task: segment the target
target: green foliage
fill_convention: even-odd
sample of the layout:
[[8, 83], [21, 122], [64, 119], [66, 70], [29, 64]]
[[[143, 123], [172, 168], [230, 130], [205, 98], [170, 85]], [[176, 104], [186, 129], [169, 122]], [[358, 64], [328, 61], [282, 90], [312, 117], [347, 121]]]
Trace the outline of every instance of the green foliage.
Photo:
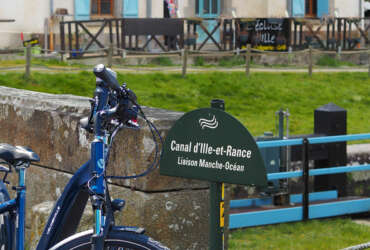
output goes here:
[[245, 58], [242, 56], [234, 56], [232, 57], [224, 57], [220, 59], [218, 65], [222, 67], [230, 67], [243, 65], [247, 62], [245, 62]]
[[323, 55], [325, 56], [320, 57], [316, 64], [320, 66], [334, 67], [347, 66], [355, 66], [355, 64], [348, 62], [342, 61], [328, 55]]
[[162, 66], [172, 66], [174, 65], [172, 61], [169, 57], [160, 57], [153, 59], [153, 61], [152, 62], [157, 65]]
[[[79, 69], [84, 68], [88, 68], [90, 70], [91, 66], [84, 65], [82, 64], [76, 63], [73, 61], [65, 62], [58, 60], [60, 59], [52, 58], [32, 58], [31, 63], [34, 66], [41, 66], [48, 67], [52, 66], [61, 67], [75, 67]], [[0, 67], [14, 66], [25, 65], [26, 63], [27, 62], [23, 59], [17, 59], [15, 60], [7, 60], [1, 61], [0, 59]]]
[[[168, 74], [158, 73], [144, 74], [118, 73], [119, 82], [126, 82], [130, 88], [134, 90], [138, 97], [139, 102], [143, 105], [185, 112], [202, 107], [209, 107], [212, 99], [224, 99], [227, 111], [241, 121], [254, 136], [262, 135], [264, 131], [275, 131], [275, 112], [281, 108], [288, 109], [291, 114], [290, 121], [291, 134], [308, 134], [313, 132], [313, 123], [314, 109], [326, 104], [332, 102], [346, 109], [348, 118], [347, 129], [348, 133], [368, 133], [370, 129], [367, 119], [370, 115], [370, 81], [366, 73], [316, 73], [311, 77], [304, 73], [253, 73], [249, 78], [245, 77], [245, 73], [233, 73], [213, 72], [209, 73], [188, 74], [185, 79], [179, 74]], [[95, 79], [92, 71], [77, 73], [57, 73], [53, 74], [41, 73], [33, 73], [29, 81], [24, 80], [21, 73], [10, 73], [0, 74], [0, 85], [58, 94], [66, 93], [91, 97], [95, 86]]]
[[205, 66], [205, 61], [204, 57], [198, 56], [199, 57], [195, 57], [194, 62], [194, 66]]
[[349, 219], [328, 219], [326, 220], [314, 220], [306, 222], [289, 223], [262, 227], [258, 227], [233, 231], [229, 238], [229, 249], [236, 250], [252, 249], [257, 250], [279, 249], [286, 250], [291, 250], [322, 249], [329, 250], [339, 249], [368, 242], [369, 241], [370, 227], [363, 225], [359, 225], [353, 222]]

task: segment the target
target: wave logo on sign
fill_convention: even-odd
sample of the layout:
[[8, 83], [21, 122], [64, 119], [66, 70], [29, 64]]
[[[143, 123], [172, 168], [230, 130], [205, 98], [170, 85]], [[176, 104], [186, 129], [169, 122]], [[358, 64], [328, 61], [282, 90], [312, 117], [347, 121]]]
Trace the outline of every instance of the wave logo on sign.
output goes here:
[[218, 121], [217, 121], [215, 116], [212, 116], [214, 117], [210, 120], [204, 119], [199, 119], [199, 123], [202, 129], [207, 128], [214, 129], [218, 127]]

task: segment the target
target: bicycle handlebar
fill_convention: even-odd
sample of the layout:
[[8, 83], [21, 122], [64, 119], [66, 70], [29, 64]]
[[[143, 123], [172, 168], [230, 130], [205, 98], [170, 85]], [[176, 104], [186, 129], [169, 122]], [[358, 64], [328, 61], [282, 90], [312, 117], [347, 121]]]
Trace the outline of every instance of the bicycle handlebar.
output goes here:
[[94, 67], [93, 71], [96, 76], [106, 83], [107, 83], [110, 88], [118, 92], [121, 90], [120, 86], [115, 76], [102, 64], [99, 64]]

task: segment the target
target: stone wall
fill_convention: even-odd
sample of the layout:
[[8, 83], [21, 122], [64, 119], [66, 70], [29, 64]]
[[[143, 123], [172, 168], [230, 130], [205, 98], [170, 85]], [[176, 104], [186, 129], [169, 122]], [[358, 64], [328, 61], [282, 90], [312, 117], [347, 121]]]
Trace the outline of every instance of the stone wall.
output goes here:
[[[27, 173], [27, 235], [28, 243], [33, 249], [43, 229], [43, 225], [46, 221], [55, 201], [63, 191], [64, 186], [78, 167], [88, 160], [90, 152], [89, 142], [93, 138], [79, 127], [79, 119], [88, 114], [90, 106], [87, 98], [68, 95], [55, 95], [0, 87], [0, 142], [15, 145], [26, 145], [32, 148], [41, 158], [40, 166], [31, 166]], [[126, 207], [118, 216], [118, 224], [134, 225], [146, 228], [149, 235], [173, 249], [208, 249], [208, 183], [178, 178], [159, 176], [160, 171], [156, 170], [149, 175], [140, 179], [114, 182], [111, 186], [112, 197], [126, 199]], [[149, 132], [142, 120], [138, 122], [144, 127], [139, 131], [123, 131], [118, 135], [112, 150], [108, 175], [130, 175], [140, 173], [144, 171], [153, 158], [155, 146]], [[163, 137], [176, 120], [180, 117], [182, 113], [150, 108], [143, 108], [150, 120], [156, 125]], [[80, 230], [92, 227], [91, 208], [86, 210]], [[17, 177], [13, 172], [11, 179], [14, 184]]]

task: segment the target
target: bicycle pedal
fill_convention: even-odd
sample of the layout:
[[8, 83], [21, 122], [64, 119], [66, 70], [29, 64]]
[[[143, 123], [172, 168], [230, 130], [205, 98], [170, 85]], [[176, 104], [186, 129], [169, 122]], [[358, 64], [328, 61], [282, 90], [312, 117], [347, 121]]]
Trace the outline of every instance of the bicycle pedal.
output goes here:
[[117, 211], [121, 211], [125, 205], [125, 200], [119, 199], [114, 199], [111, 203], [112, 208], [113, 212]]

